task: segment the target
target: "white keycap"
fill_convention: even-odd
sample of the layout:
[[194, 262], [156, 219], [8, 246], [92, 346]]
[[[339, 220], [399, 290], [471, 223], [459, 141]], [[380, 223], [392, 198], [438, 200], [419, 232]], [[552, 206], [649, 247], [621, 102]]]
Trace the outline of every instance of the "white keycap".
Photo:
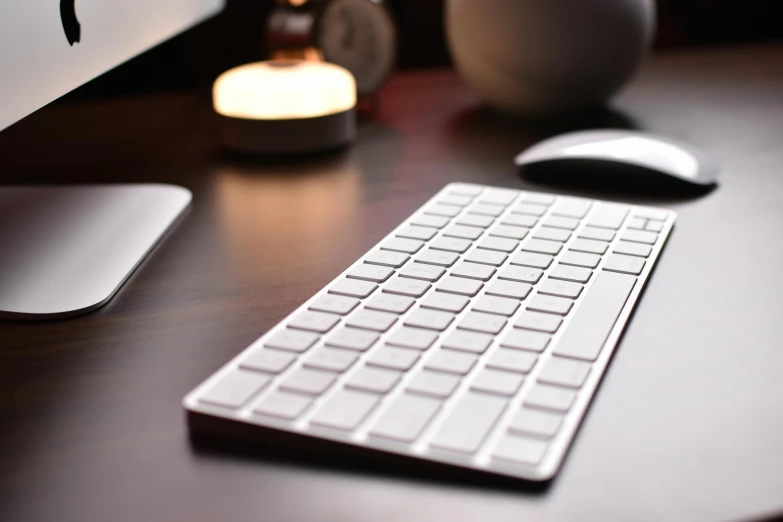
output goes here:
[[501, 223], [506, 225], [519, 226], [530, 228], [534, 226], [538, 222], [538, 218], [532, 215], [516, 214], [509, 214], [501, 219]]
[[476, 452], [506, 407], [506, 399], [481, 394], [469, 393], [462, 397], [457, 405], [450, 413], [432, 441], [431, 446], [442, 449], [471, 454]]
[[377, 366], [396, 370], [405, 371], [411, 368], [420, 357], [420, 352], [403, 348], [396, 348], [385, 346], [373, 351], [367, 361], [367, 365]]
[[541, 462], [547, 450], [547, 445], [544, 441], [510, 435], [508, 435], [501, 440], [493, 454], [493, 458], [525, 465], [534, 466]]
[[280, 383], [280, 388], [286, 390], [311, 395], [320, 395], [330, 387], [336, 379], [335, 374], [327, 372], [316, 370], [301, 368], [296, 370]]
[[473, 197], [456, 194], [449, 194], [439, 198], [437, 203], [452, 205], [461, 206], [465, 206], [469, 204], [473, 199]]
[[630, 220], [628, 224], [628, 228], [633, 229], [637, 229], [641, 230], [645, 228], [646, 228], [647, 220], [642, 218], [634, 218]]
[[523, 201], [535, 204], [549, 205], [555, 201], [555, 197], [550, 195], [538, 193], [534, 193], [528, 192], [522, 198]]
[[202, 395], [199, 400], [202, 402], [235, 409], [240, 407], [247, 402], [255, 395], [268, 385], [272, 378], [271, 376], [260, 373], [240, 370], [233, 370], [225, 375]]
[[388, 250], [376, 250], [370, 254], [365, 258], [365, 262], [368, 263], [391, 267], [392, 268], [398, 268], [405, 264], [411, 257], [401, 252], [396, 252]]
[[455, 220], [456, 224], [477, 227], [486, 228], [494, 222], [494, 218], [490, 216], [486, 216], [477, 214], [473, 214], [467, 213], [460, 217]]
[[406, 238], [426, 241], [432, 238], [437, 232], [436, 228], [413, 225], [404, 227], [396, 232], [396, 236]]
[[421, 305], [423, 308], [427, 308], [456, 313], [461, 312], [467, 305], [471, 301], [468, 297], [440, 292], [431, 292], [422, 300]]
[[522, 300], [526, 298], [532, 289], [532, 285], [525, 283], [514, 282], [512, 281], [498, 280], [491, 284], [486, 290], [486, 294], [496, 296]]
[[540, 286], [538, 292], [541, 294], [574, 299], [578, 298], [583, 290], [583, 285], [576, 283], [548, 278]]
[[505, 253], [491, 250], [477, 249], [465, 256], [465, 260], [470, 262], [489, 265], [496, 267], [502, 265], [508, 256]]
[[355, 363], [358, 358], [358, 353], [351, 351], [332, 348], [319, 348], [312, 353], [304, 362], [304, 366], [312, 368], [321, 369], [340, 373], [345, 371]]
[[427, 214], [421, 214], [411, 220], [411, 224], [420, 226], [433, 227], [438, 229], [442, 228], [447, 225], [450, 221], [447, 217], [433, 215]]
[[530, 311], [524, 311], [519, 317], [514, 325], [516, 328], [520, 328], [545, 332], [552, 333], [556, 332], [562, 322], [561, 318], [555, 315]]
[[524, 239], [530, 230], [525, 227], [513, 226], [504, 224], [500, 224], [490, 229], [489, 234], [495, 236], [518, 240]]
[[442, 373], [422, 370], [418, 373], [407, 386], [407, 391], [414, 393], [431, 396], [439, 398], [446, 398], [450, 396], [456, 388], [460, 381], [459, 377]]
[[325, 340], [326, 345], [360, 351], [365, 351], [377, 341], [379, 337], [375, 332], [360, 329], [344, 327], [337, 330]]
[[536, 216], [542, 216], [547, 210], [547, 206], [529, 203], [520, 203], [514, 207], [511, 211], [513, 213], [524, 214]]
[[435, 415], [442, 404], [440, 400], [416, 395], [404, 394], [397, 398], [383, 414], [377, 423], [370, 431], [371, 436], [391, 439], [406, 442], [411, 442], [417, 439], [419, 435]]
[[537, 356], [531, 353], [514, 349], [498, 348], [492, 354], [486, 364], [487, 368], [491, 368], [520, 373], [527, 373], [531, 371], [537, 360]]
[[668, 213], [667, 211], [648, 208], [639, 208], [634, 210], [634, 217], [658, 220], [660, 221], [664, 221], [668, 218]]
[[569, 250], [564, 252], [560, 259], [560, 263], [567, 265], [579, 266], [589, 268], [593, 268], [597, 267], [601, 259], [601, 257], [595, 254], [579, 252]]
[[486, 215], [490, 216], [495, 217], [499, 216], [505, 210], [505, 206], [490, 204], [483, 204], [479, 203], [469, 207], [468, 212], [482, 215]]
[[505, 325], [506, 319], [502, 316], [497, 315], [471, 311], [464, 315], [458, 324], [458, 328], [480, 332], [496, 334], [500, 332]]
[[428, 359], [424, 367], [430, 370], [438, 371], [460, 375], [466, 375], [473, 367], [477, 360], [477, 356], [472, 354], [443, 349], [437, 352]]
[[598, 254], [604, 254], [608, 247], [608, 242], [594, 240], [578, 238], [569, 244], [569, 249], [579, 252]]
[[555, 215], [581, 219], [584, 217], [592, 205], [592, 201], [573, 198], [563, 198], [554, 206], [552, 213]]
[[429, 207], [425, 210], [425, 213], [435, 215], [448, 217], [452, 218], [458, 214], [459, 214], [462, 209], [461, 207], [453, 205], [441, 204], [436, 204]]
[[561, 228], [569, 230], [575, 230], [578, 226], [581, 220], [577, 219], [559, 216], [550, 216], [543, 224], [550, 227]]
[[515, 240], [493, 236], [490, 236], [483, 239], [477, 243], [477, 247], [481, 249], [494, 250], [509, 253], [516, 249], [519, 244], [519, 242]]
[[381, 332], [388, 330], [397, 320], [397, 315], [391, 313], [378, 311], [364, 310], [360, 310], [350, 316], [346, 323], [348, 326]]
[[430, 248], [462, 254], [472, 245], [471, 241], [464, 239], [444, 237], [440, 237], [433, 240], [429, 243]]
[[398, 276], [393, 278], [384, 286], [383, 291], [385, 293], [415, 297], [419, 297], [425, 294], [432, 285], [428, 282], [415, 279], [399, 277]]
[[621, 236], [621, 240], [647, 244], [653, 244], [656, 242], [658, 235], [657, 233], [645, 231], [635, 230], [626, 230]]
[[279, 391], [275, 391], [265, 396], [259, 404], [254, 408], [254, 413], [272, 416], [290, 420], [298, 418], [309, 406], [312, 402], [312, 398], [306, 396]]
[[592, 275], [592, 270], [582, 267], [575, 267], [562, 264], [557, 264], [552, 270], [549, 275], [551, 278], [580, 283], [587, 283]]
[[419, 251], [425, 243], [422, 241], [397, 237], [387, 240], [380, 248], [384, 250], [394, 251], [409, 254], [413, 254]]
[[645, 258], [649, 256], [653, 248], [644, 244], [622, 241], [618, 241], [613, 248], [613, 252], [616, 253], [630, 255]]
[[480, 196], [480, 201], [492, 204], [497, 204], [506, 206], [512, 203], [520, 194], [520, 193], [516, 191], [497, 189], [488, 189]]
[[565, 315], [569, 312], [573, 305], [573, 301], [571, 299], [542, 295], [539, 294], [532, 297], [526, 307], [529, 310], [560, 315]]
[[459, 255], [452, 252], [442, 251], [431, 249], [426, 249], [417, 256], [415, 260], [419, 263], [423, 263], [445, 267], [450, 267], [459, 259]]
[[522, 408], [512, 420], [509, 426], [510, 432], [525, 435], [531, 435], [543, 438], [551, 438], [555, 436], [562, 422], [562, 416], [552, 413], [526, 408]]
[[561, 412], [565, 412], [569, 410], [576, 397], [576, 392], [563, 388], [540, 384], [538, 384], [529, 391], [523, 401], [525, 405], [532, 407]]
[[460, 330], [455, 330], [444, 339], [441, 345], [445, 348], [470, 352], [475, 353], [483, 353], [489, 346], [494, 338], [490, 335]]
[[476, 311], [507, 316], [513, 315], [521, 304], [515, 299], [486, 295], [485, 295], [477, 299], [472, 309]]
[[373, 393], [384, 394], [389, 392], [399, 381], [401, 376], [400, 372], [391, 370], [368, 367], [362, 367], [352, 374], [346, 385], [346, 387]]
[[348, 278], [380, 283], [386, 281], [395, 272], [392, 268], [383, 266], [363, 263], [352, 268], [346, 275]]
[[499, 279], [508, 280], [518, 282], [535, 284], [540, 280], [543, 274], [543, 271], [539, 269], [520, 266], [510, 266], [502, 269], [498, 276]]
[[464, 238], [462, 239], [475, 240], [485, 231], [482, 228], [455, 224], [448, 227], [443, 231], [443, 235], [447, 237]]
[[446, 312], [419, 308], [407, 316], [404, 325], [441, 331], [445, 330], [454, 319], [454, 314]]
[[437, 291], [472, 297], [476, 295], [484, 285], [481, 281], [457, 277], [447, 276], [441, 280], [436, 288]]
[[488, 369], [484, 369], [477, 374], [471, 383], [470, 388], [472, 390], [512, 397], [519, 389], [524, 380], [524, 376], [519, 374], [500, 370]]
[[568, 240], [571, 236], [571, 232], [565, 229], [542, 226], [535, 233], [533, 237], [539, 239], [551, 240], [553, 241], [564, 242]]
[[399, 276], [433, 282], [438, 280], [445, 272], [445, 269], [439, 266], [429, 264], [415, 263], [410, 263], [399, 271]]
[[403, 327], [398, 327], [390, 336], [386, 342], [390, 345], [421, 350], [425, 350], [431, 346], [437, 338], [438, 334], [434, 332], [417, 328]]
[[629, 207], [625, 205], [602, 203], [594, 213], [590, 217], [587, 221], [588, 225], [615, 230], [619, 229], [629, 212]]
[[603, 269], [608, 271], [628, 274], [633, 275], [640, 275], [646, 263], [642, 258], [620, 254], [610, 254], [606, 259]]
[[263, 342], [264, 346], [292, 351], [301, 353], [309, 349], [319, 339], [319, 335], [307, 332], [288, 329], [284, 329]]
[[490, 279], [496, 270], [494, 267], [473, 263], [469, 263], [462, 261], [451, 269], [450, 274], [454, 276], [482, 281], [486, 281]]
[[343, 295], [351, 297], [365, 298], [378, 288], [377, 284], [366, 281], [351, 279], [346, 278], [338, 281], [331, 286], [328, 292], [332, 294]]
[[549, 255], [529, 252], [520, 252], [511, 259], [510, 264], [515, 265], [520, 265], [535, 268], [545, 269], [549, 267], [554, 257]]
[[589, 363], [553, 356], [545, 364], [538, 376], [538, 381], [545, 383], [568, 387], [578, 389], [582, 386], [590, 371], [591, 367]]
[[307, 307], [311, 310], [333, 313], [341, 315], [345, 315], [354, 309], [360, 302], [360, 300], [356, 298], [331, 294], [327, 294], [321, 296]]
[[500, 345], [505, 347], [538, 352], [542, 352], [546, 347], [550, 340], [550, 336], [544, 333], [522, 329], [514, 328], [501, 340]]
[[380, 400], [376, 397], [365, 393], [342, 390], [331, 396], [325, 404], [319, 409], [311, 420], [312, 424], [348, 431], [356, 428], [367, 416]]
[[239, 364], [243, 368], [266, 372], [267, 373], [278, 374], [290, 366], [296, 358], [296, 355], [278, 350], [266, 349], [261, 349], [253, 352]]
[[409, 297], [385, 293], [381, 293], [376, 295], [366, 303], [365, 307], [372, 310], [376, 310], [400, 314], [405, 312], [415, 303], [415, 299]]
[[664, 222], [660, 221], [653, 220], [649, 220], [646, 225], [645, 228], [646, 231], [655, 232], [657, 233], [662, 231], [664, 227]]
[[559, 242], [540, 239], [530, 239], [523, 244], [521, 249], [524, 251], [544, 254], [555, 255], [562, 249], [562, 244]]
[[339, 322], [340, 317], [338, 315], [320, 312], [308, 311], [300, 313], [291, 320], [288, 324], [289, 327], [304, 330], [312, 331], [320, 333], [324, 333], [328, 331]]
[[604, 228], [598, 228], [589, 226], [585, 226], [578, 234], [578, 237], [586, 239], [591, 239], [603, 241], [611, 241], [614, 239], [615, 231]]

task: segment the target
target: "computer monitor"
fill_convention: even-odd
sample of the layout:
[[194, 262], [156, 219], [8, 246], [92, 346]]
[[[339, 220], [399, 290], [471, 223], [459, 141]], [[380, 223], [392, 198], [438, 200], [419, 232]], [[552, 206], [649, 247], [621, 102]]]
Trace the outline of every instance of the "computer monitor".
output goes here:
[[[191, 194], [183, 188], [163, 185], [74, 186], [38, 187], [0, 186], [0, 318], [23, 319], [59, 318], [89, 311], [106, 303], [189, 204]], [[223, 8], [224, 0], [65, 0], [41, 2], [19, 0], [0, 3], [0, 131], [34, 111], [99, 75], [218, 12]], [[43, 151], [48, 144], [40, 142], [39, 146]]]

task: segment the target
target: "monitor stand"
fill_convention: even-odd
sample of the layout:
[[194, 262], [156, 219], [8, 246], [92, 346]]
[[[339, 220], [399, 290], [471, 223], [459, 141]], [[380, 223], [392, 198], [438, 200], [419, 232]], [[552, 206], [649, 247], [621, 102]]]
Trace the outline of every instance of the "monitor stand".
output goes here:
[[130, 275], [188, 206], [192, 196], [188, 190], [176, 186], [152, 184], [127, 185], [0, 187], [0, 318], [18, 320], [41, 320], [63, 318], [86, 313], [106, 304]]

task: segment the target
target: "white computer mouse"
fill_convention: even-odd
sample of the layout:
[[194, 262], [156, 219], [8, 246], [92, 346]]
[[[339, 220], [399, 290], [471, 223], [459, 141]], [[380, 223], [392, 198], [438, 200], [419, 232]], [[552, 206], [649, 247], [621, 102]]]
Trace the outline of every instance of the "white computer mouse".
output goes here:
[[529, 148], [515, 157], [515, 164], [521, 167], [547, 165], [550, 172], [555, 171], [554, 176], [565, 173], [573, 179], [582, 176], [588, 178], [581, 181], [590, 182], [590, 177], [606, 173], [617, 178], [644, 178], [648, 182], [651, 177], [664, 182], [674, 181], [697, 187], [714, 187], [717, 182], [718, 164], [712, 158], [690, 146], [676, 140], [641, 132], [625, 130], [591, 130], [564, 134], [543, 141]]

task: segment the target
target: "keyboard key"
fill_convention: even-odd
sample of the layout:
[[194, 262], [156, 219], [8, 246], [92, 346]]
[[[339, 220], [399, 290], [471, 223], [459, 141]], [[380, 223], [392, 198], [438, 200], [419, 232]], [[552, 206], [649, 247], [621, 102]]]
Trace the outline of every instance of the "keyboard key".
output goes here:
[[519, 244], [519, 242], [515, 240], [493, 236], [489, 236], [477, 243], [477, 247], [480, 249], [494, 250], [502, 252], [509, 253], [516, 249]]
[[629, 207], [625, 205], [602, 203], [594, 213], [588, 219], [587, 224], [594, 227], [600, 227], [615, 230], [619, 230], [629, 211]]
[[400, 277], [403, 277], [433, 282], [438, 280], [445, 273], [445, 269], [439, 266], [429, 264], [417, 263], [410, 263], [400, 270], [399, 273]]
[[660, 221], [653, 220], [649, 220], [646, 225], [645, 228], [646, 231], [655, 232], [657, 233], [663, 231], [664, 226], [664, 222]]
[[379, 337], [376, 333], [370, 331], [353, 328], [344, 327], [339, 329], [326, 339], [325, 343], [326, 345], [360, 351], [365, 351], [375, 343]]
[[450, 193], [472, 196], [476, 196], [484, 191], [484, 187], [483, 186], [471, 184], [459, 183], [452, 183], [447, 186]]
[[555, 201], [555, 197], [550, 195], [538, 193], [529, 193], [524, 194], [523, 201], [529, 203], [544, 205], [549, 205]]
[[383, 250], [395, 251], [407, 254], [413, 254], [419, 251], [423, 247], [425, 243], [419, 240], [407, 239], [397, 237], [386, 241], [380, 248]]
[[442, 342], [442, 346], [445, 348], [476, 353], [482, 353], [488, 348], [494, 338], [490, 335], [460, 330], [455, 330]]
[[489, 234], [495, 236], [517, 240], [521, 240], [528, 234], [529, 230], [528, 228], [501, 224], [490, 229]]
[[560, 263], [566, 265], [579, 266], [589, 268], [596, 268], [601, 260], [601, 257], [595, 254], [586, 253], [573, 251], [574, 250], [568, 250], [560, 257]]
[[474, 205], [468, 209], [468, 212], [471, 213], [496, 217], [503, 213], [505, 209], [504, 206], [491, 204], [483, 204], [479, 203]]
[[544, 254], [555, 255], [559, 253], [562, 248], [562, 244], [560, 242], [538, 239], [530, 239], [522, 245], [521, 251], [532, 252]]
[[536, 384], [528, 393], [523, 402], [527, 406], [560, 412], [568, 412], [576, 397], [576, 392], [563, 388], [540, 384]]
[[472, 311], [465, 314], [458, 325], [460, 329], [496, 334], [500, 332], [505, 325], [506, 319], [502, 316]]
[[425, 369], [460, 375], [466, 375], [473, 367], [477, 360], [477, 355], [449, 350], [440, 350], [433, 355], [425, 364]]
[[451, 411], [431, 443], [431, 446], [442, 449], [471, 454], [476, 452], [506, 407], [506, 400], [501, 398], [482, 394], [469, 393], [462, 397], [456, 407]]
[[242, 368], [266, 372], [266, 373], [277, 374], [289, 367], [296, 359], [296, 355], [282, 351], [267, 349], [261, 349], [253, 352], [239, 364]]
[[470, 388], [471, 390], [505, 396], [513, 396], [519, 389], [524, 380], [524, 376], [519, 374], [500, 370], [487, 369], [483, 369], [475, 377], [471, 383]]
[[409, 392], [441, 398], [446, 398], [450, 396], [459, 384], [460, 378], [455, 376], [429, 371], [420, 371], [412, 380], [406, 388]]
[[420, 297], [426, 293], [432, 285], [428, 282], [414, 279], [401, 277], [397, 276], [388, 282], [383, 289], [383, 293], [388, 293], [413, 297]]
[[342, 373], [354, 364], [359, 357], [357, 353], [352, 351], [330, 348], [319, 348], [312, 353], [304, 362], [305, 367], [313, 368]]
[[657, 241], [658, 234], [652, 232], [636, 230], [627, 230], [621, 235], [621, 239], [625, 241], [648, 244], [653, 244]]
[[464, 296], [439, 292], [432, 292], [425, 297], [421, 303], [421, 307], [455, 313], [461, 312], [466, 307], [470, 300], [470, 299]]
[[476, 295], [484, 285], [481, 281], [457, 277], [447, 276], [441, 280], [436, 289], [437, 291], [472, 297]]
[[514, 325], [516, 328], [520, 328], [551, 333], [555, 333], [558, 329], [563, 320], [559, 317], [554, 315], [529, 311], [524, 311], [519, 317]]
[[334, 294], [360, 298], [364, 298], [368, 296], [377, 289], [378, 285], [370, 282], [346, 278], [338, 281], [331, 286], [328, 291], [330, 294]]
[[571, 242], [569, 246], [572, 250], [579, 252], [583, 252], [597, 254], [604, 254], [608, 247], [609, 243], [601, 241], [580, 238]]
[[512, 420], [509, 426], [510, 431], [517, 434], [530, 435], [543, 438], [551, 438], [555, 436], [562, 422], [562, 416], [552, 413], [526, 408], [522, 408]]
[[550, 341], [550, 336], [544, 333], [522, 329], [513, 328], [500, 342], [500, 346], [517, 349], [541, 352], [545, 349]]
[[449, 237], [461, 238], [471, 240], [477, 239], [485, 231], [482, 228], [455, 224], [450, 226], [443, 231], [443, 235]]
[[494, 222], [494, 218], [490, 216], [486, 216], [477, 214], [472, 214], [468, 213], [456, 219], [456, 224], [477, 227], [486, 228]]
[[326, 403], [317, 411], [311, 422], [313, 424], [347, 431], [355, 429], [367, 416], [380, 400], [376, 397], [365, 393], [341, 390], [330, 397]]
[[459, 259], [459, 255], [453, 252], [441, 251], [432, 249], [428, 249], [423, 251], [416, 257], [415, 261], [418, 263], [422, 263], [445, 267], [450, 267]]
[[540, 382], [578, 389], [583, 385], [591, 368], [590, 364], [554, 356], [546, 362], [538, 377], [538, 381]]
[[470, 196], [465, 196], [457, 194], [450, 194], [445, 196], [440, 197], [437, 202], [441, 204], [446, 204], [450, 205], [463, 206], [463, 207], [469, 204], [474, 198]]
[[306, 311], [300, 313], [292, 320], [287, 324], [291, 328], [312, 331], [320, 333], [326, 333], [339, 322], [340, 317], [336, 315], [327, 313], [310, 311]]
[[346, 274], [348, 278], [380, 283], [386, 281], [394, 272], [393, 268], [370, 264], [362, 264], [354, 267]]
[[549, 267], [554, 257], [549, 255], [527, 252], [520, 252], [511, 259], [510, 264], [515, 265], [520, 265], [535, 268], [545, 269]]
[[402, 327], [398, 327], [385, 342], [390, 345], [421, 350], [425, 350], [431, 346], [438, 337], [437, 333], [416, 328]]
[[442, 216], [438, 216], [429, 214], [420, 214], [411, 220], [411, 224], [419, 226], [432, 227], [440, 229], [447, 225], [451, 221], [447, 218]]
[[513, 202], [518, 197], [520, 193], [516, 191], [497, 189], [487, 189], [479, 200], [483, 203], [486, 203], [507, 206]]
[[441, 331], [445, 330], [454, 319], [454, 314], [446, 312], [419, 308], [406, 317], [404, 325]]
[[629, 256], [621, 254], [612, 254], [607, 257], [603, 269], [608, 271], [628, 274], [633, 275], [640, 275], [645, 265], [645, 260], [638, 257]]
[[452, 218], [459, 214], [462, 209], [461, 207], [453, 205], [441, 204], [436, 204], [427, 208], [425, 211], [426, 214], [430, 214]]
[[383, 311], [392, 313], [401, 314], [405, 312], [415, 303], [415, 299], [410, 297], [384, 293], [380, 293], [375, 296], [365, 305], [367, 309]]
[[520, 203], [511, 210], [512, 213], [523, 214], [537, 216], [542, 216], [547, 210], [547, 206], [529, 203]]
[[592, 202], [588, 200], [564, 197], [556, 204], [552, 212], [555, 215], [580, 219], [584, 218], [588, 211], [592, 207]]
[[403, 228], [396, 232], [396, 236], [406, 238], [427, 241], [433, 237], [434, 237], [437, 232], [436, 228], [412, 225]]
[[330, 387], [334, 382], [336, 378], [335, 374], [327, 372], [309, 369], [301, 368], [296, 370], [285, 379], [283, 381], [280, 386], [281, 389], [310, 395], [320, 395]]
[[269, 384], [272, 378], [271, 376], [260, 373], [238, 370], [233, 370], [225, 375], [202, 395], [199, 400], [203, 402], [229, 408], [235, 409], [239, 408]]
[[560, 315], [565, 315], [569, 312], [573, 305], [573, 301], [569, 299], [538, 294], [534, 296], [527, 305], [528, 310], [543, 312]]
[[596, 359], [636, 283], [636, 277], [624, 274], [609, 272], [601, 272], [585, 296], [579, 309], [555, 348], [554, 354], [591, 361]]
[[538, 222], [538, 218], [532, 215], [516, 214], [509, 214], [501, 219], [501, 223], [505, 225], [518, 226], [529, 228], [533, 227]]
[[633, 229], [637, 229], [642, 230], [646, 228], [647, 220], [642, 218], [634, 218], [630, 220], [628, 224], [628, 228]]
[[440, 400], [415, 395], [403, 394], [397, 398], [383, 414], [378, 422], [370, 431], [370, 436], [392, 439], [404, 442], [412, 442], [417, 439], [419, 435], [435, 415], [442, 405]]
[[634, 212], [634, 217], [664, 221], [667, 219], [668, 215], [667, 211], [648, 208], [637, 208]]
[[622, 241], [618, 241], [614, 246], [613, 251], [614, 253], [630, 255], [645, 258], [649, 256], [653, 248], [644, 244]]
[[490, 285], [486, 290], [486, 294], [496, 296], [522, 300], [526, 298], [532, 289], [532, 285], [526, 283], [522, 283], [510, 281], [498, 280]]
[[615, 233], [614, 231], [604, 228], [599, 228], [588, 226], [586, 226], [579, 232], [578, 236], [585, 239], [591, 239], [603, 241], [611, 241], [614, 239]]
[[398, 268], [405, 264], [411, 257], [401, 252], [397, 252], [389, 250], [377, 250], [369, 254], [365, 259], [365, 263], [378, 264], [376, 265], [387, 266], [393, 268]]
[[451, 269], [450, 275], [464, 278], [475, 279], [481, 281], [487, 281], [495, 274], [496, 269], [490, 266], [473, 263], [461, 262]]
[[535, 284], [540, 280], [543, 274], [543, 271], [539, 269], [519, 266], [510, 266], [505, 268], [499, 273], [498, 278], [504, 280], [508, 280], [518, 282]]
[[434, 249], [458, 253], [461, 254], [465, 252], [472, 245], [471, 241], [464, 239], [444, 237], [440, 237], [433, 240], [429, 245], [430, 247]]
[[513, 315], [519, 307], [520, 303], [517, 300], [508, 298], [494, 296], [484, 295], [476, 301], [472, 309], [476, 311], [508, 316]]
[[592, 275], [592, 271], [586, 268], [570, 266], [562, 264], [559, 264], [553, 268], [549, 275], [553, 279], [559, 279], [579, 283], [587, 283]]
[[380, 332], [384, 332], [390, 328], [397, 320], [397, 315], [392, 313], [378, 311], [364, 310], [360, 310], [349, 317], [346, 323], [348, 326]]
[[501, 440], [493, 454], [493, 458], [536, 467], [543, 458], [547, 450], [547, 444], [543, 441], [522, 437], [517, 437], [512, 435], [508, 435]]
[[514, 349], [498, 348], [492, 354], [486, 365], [489, 368], [521, 373], [527, 373], [531, 371], [537, 360], [537, 356], [531, 353]]
[[275, 391], [267, 395], [254, 409], [254, 413], [272, 416], [282, 418], [288, 420], [293, 420], [299, 417], [309, 406], [312, 402], [312, 398], [306, 396], [279, 391]]
[[540, 294], [574, 299], [578, 298], [584, 288], [583, 285], [576, 283], [548, 278], [541, 285], [539, 289]]
[[544, 225], [551, 227], [557, 228], [561, 228], [569, 230], [575, 230], [578, 226], [581, 220], [577, 219], [559, 216], [552, 216], [545, 220]]
[[571, 237], [571, 232], [566, 229], [557, 228], [542, 226], [534, 235], [533, 237], [539, 239], [550, 240], [554, 241], [563, 242], [567, 241]]
[[311, 310], [319, 311], [343, 315], [345, 315], [354, 309], [360, 302], [360, 300], [355, 298], [331, 294], [327, 294], [321, 296], [307, 307]]
[[400, 379], [401, 375], [398, 371], [368, 367], [363, 367], [354, 372], [346, 384], [346, 387], [372, 393], [383, 394], [388, 393], [397, 383]]
[[480, 249], [476, 249], [465, 257], [465, 261], [476, 263], [489, 265], [497, 267], [503, 264], [508, 257], [505, 253], [491, 250]]
[[286, 328], [271, 337], [264, 342], [264, 346], [302, 353], [308, 349], [319, 339], [319, 335], [307, 332], [288, 329]]
[[402, 348], [396, 348], [386, 346], [373, 351], [367, 361], [367, 365], [377, 366], [402, 371], [409, 370], [416, 362], [420, 357], [420, 353], [416, 351]]

